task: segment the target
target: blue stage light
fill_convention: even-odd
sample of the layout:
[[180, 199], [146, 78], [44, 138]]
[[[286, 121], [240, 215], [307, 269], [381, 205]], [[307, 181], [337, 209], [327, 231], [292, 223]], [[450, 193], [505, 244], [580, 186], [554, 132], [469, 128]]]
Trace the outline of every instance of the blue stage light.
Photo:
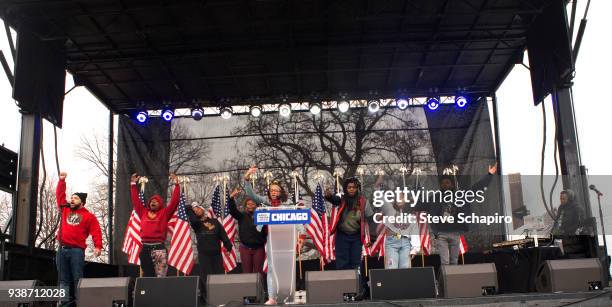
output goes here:
[[170, 109], [164, 109], [162, 112], [161, 116], [165, 121], [169, 122], [173, 119], [174, 115], [174, 111]]
[[434, 110], [438, 109], [439, 105], [440, 105], [440, 101], [438, 97], [429, 97], [427, 101], [427, 106], [430, 110], [434, 111]]
[[467, 97], [462, 95], [457, 95], [459, 96], [455, 96], [455, 102], [458, 107], [462, 108], [466, 106], [468, 102], [468, 98]]
[[145, 123], [147, 121], [148, 117], [148, 113], [145, 111], [140, 111], [136, 116], [137, 121], [140, 123]]
[[198, 121], [202, 119], [204, 114], [204, 112], [202, 108], [198, 107], [191, 109], [191, 115], [194, 120]]

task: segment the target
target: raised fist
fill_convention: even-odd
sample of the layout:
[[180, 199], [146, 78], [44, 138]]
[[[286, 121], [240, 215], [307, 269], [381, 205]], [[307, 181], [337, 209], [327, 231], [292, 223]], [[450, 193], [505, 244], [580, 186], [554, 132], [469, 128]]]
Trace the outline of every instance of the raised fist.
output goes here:
[[137, 173], [133, 173], [131, 176], [130, 181], [131, 179], [131, 183], [137, 183], [140, 177]]

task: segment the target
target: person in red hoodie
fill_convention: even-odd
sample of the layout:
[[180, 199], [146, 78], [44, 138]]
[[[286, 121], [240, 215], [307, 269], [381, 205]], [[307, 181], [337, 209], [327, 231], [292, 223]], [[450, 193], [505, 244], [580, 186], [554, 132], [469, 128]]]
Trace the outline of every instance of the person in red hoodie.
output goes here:
[[138, 174], [134, 173], [131, 177], [131, 197], [133, 208], [140, 218], [141, 222], [141, 239], [143, 247], [139, 256], [144, 277], [165, 277], [167, 273], [167, 251], [165, 245], [165, 241], [167, 236], [168, 222], [176, 210], [179, 202], [180, 192], [180, 188], [177, 176], [174, 174], [170, 174], [170, 180], [175, 184], [173, 193], [170, 201], [166, 207], [164, 201], [159, 195], [153, 195], [148, 201], [146, 207], [139, 198], [137, 183], [140, 177]]
[[85, 251], [87, 246], [86, 240], [91, 234], [94, 245], [93, 255], [97, 257], [101, 254], [102, 242], [102, 235], [99, 223], [96, 217], [84, 207], [86, 202], [87, 194], [78, 192], [71, 195], [69, 202], [66, 198], [66, 184], [65, 180], [67, 176], [67, 172], [61, 172], [59, 178], [56, 190], [56, 198], [58, 209], [61, 209], [61, 225], [57, 235], [57, 240], [59, 243], [59, 247], [56, 257], [56, 263], [60, 278], [60, 286], [69, 289], [69, 296], [70, 302], [65, 303], [67, 305], [71, 304], [75, 297], [75, 287], [83, 274]]

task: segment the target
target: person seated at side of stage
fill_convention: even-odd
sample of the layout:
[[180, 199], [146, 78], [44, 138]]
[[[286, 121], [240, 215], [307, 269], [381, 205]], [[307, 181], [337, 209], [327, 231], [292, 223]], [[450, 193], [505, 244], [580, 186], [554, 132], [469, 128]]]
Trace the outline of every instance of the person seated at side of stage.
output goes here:
[[245, 199], [244, 213], [238, 210], [235, 199], [240, 192], [239, 187], [231, 192], [229, 203], [230, 213], [234, 219], [238, 221], [238, 232], [240, 240], [239, 252], [242, 263], [242, 273], [259, 273], [263, 274], [263, 266], [265, 259], [265, 247], [267, 236], [266, 230], [258, 231], [254, 221], [254, 213], [257, 206], [256, 202], [249, 198]]
[[[417, 223], [409, 223], [405, 222], [397, 223], [391, 223], [385, 220], [385, 265], [386, 269], [411, 268], [411, 261], [420, 250], [420, 246], [419, 227]], [[404, 214], [410, 214], [410, 207], [401, 194], [398, 200], [391, 202], [386, 202], [382, 208], [382, 215], [385, 217], [392, 217], [390, 216], [400, 217]]]
[[218, 220], [210, 217], [201, 205], [195, 203], [185, 209], [191, 226], [194, 230], [197, 242], [198, 258], [200, 270], [201, 294], [202, 298], [206, 301], [206, 288], [207, 276], [210, 274], [223, 274], [223, 262], [221, 252], [221, 242], [228, 252], [231, 252], [233, 245], [228, 236], [224, 228]]
[[72, 194], [70, 201], [66, 200], [66, 182], [67, 172], [60, 172], [59, 179], [56, 190], [56, 199], [58, 208], [61, 210], [61, 224], [57, 236], [59, 248], [56, 257], [56, 263], [60, 280], [61, 287], [68, 288], [69, 302], [65, 302], [62, 306], [70, 306], [73, 302], [75, 298], [75, 288], [79, 281], [83, 276], [85, 250], [87, 246], [86, 239], [91, 235], [94, 245], [93, 255], [97, 257], [101, 254], [102, 244], [102, 235], [99, 223], [96, 217], [84, 207], [86, 203], [87, 193], [83, 193], [77, 192]]
[[582, 240], [583, 229], [585, 220], [585, 214], [584, 210], [576, 201], [575, 192], [569, 188], [560, 193], [560, 204], [558, 208], [554, 224], [551, 233], [555, 239], [561, 239], [564, 254], [571, 258], [577, 258], [586, 257], [586, 248], [585, 244]]
[[[434, 246], [439, 253], [440, 259], [442, 265], [457, 265], [460, 249], [460, 239], [461, 235], [469, 230], [469, 224], [453, 222], [453, 223], [442, 222], [440, 223], [434, 223], [430, 224], [432, 233], [434, 238]], [[469, 214], [470, 208], [470, 204], [459, 207], [452, 202], [447, 203], [439, 202], [433, 202], [426, 204], [422, 204], [423, 206], [417, 206], [417, 211], [426, 210], [431, 216], [444, 217], [453, 216], [456, 222], [460, 213]], [[489, 184], [494, 174], [497, 174], [497, 164], [488, 167], [488, 174], [472, 186], [469, 190], [475, 191], [481, 190]], [[455, 177], [448, 175], [444, 175], [439, 178], [440, 189], [443, 193], [447, 191], [455, 191], [457, 188], [455, 184]]]
[[[244, 176], [245, 183], [244, 186], [244, 190], [247, 195], [247, 197], [253, 200], [258, 204], [262, 204], [268, 206], [277, 207], [283, 205], [293, 205], [288, 199], [287, 193], [278, 180], [274, 180], [269, 184], [267, 194], [266, 196], [262, 196], [255, 193], [251, 184], [251, 175], [256, 172], [257, 168], [256, 165], [252, 165]], [[273, 277], [273, 267], [268, 257], [268, 269], [267, 276], [268, 298], [265, 304], [268, 305], [273, 305], [277, 304], [277, 292], [278, 286]], [[267, 231], [267, 227], [262, 227], [258, 226], [256, 230], [263, 232]], [[268, 239], [267, 244], [268, 251], [273, 249], [269, 246], [270, 242]]]
[[165, 244], [168, 228], [168, 222], [178, 207], [180, 194], [180, 188], [177, 176], [172, 173], [169, 178], [174, 184], [174, 189], [170, 200], [167, 207], [160, 195], [153, 195], [148, 199], [147, 206], [139, 199], [137, 183], [140, 177], [135, 172], [131, 177], [131, 199], [134, 210], [141, 220], [141, 233], [142, 249], [139, 256], [144, 277], [165, 277], [167, 274], [167, 252]]

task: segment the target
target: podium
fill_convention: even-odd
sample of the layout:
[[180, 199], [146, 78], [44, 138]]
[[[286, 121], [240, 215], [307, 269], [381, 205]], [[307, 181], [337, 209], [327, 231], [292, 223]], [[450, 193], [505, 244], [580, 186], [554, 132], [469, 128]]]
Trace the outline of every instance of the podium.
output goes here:
[[296, 240], [298, 235], [296, 225], [310, 223], [310, 209], [299, 209], [295, 206], [280, 206], [278, 207], [260, 207], [255, 211], [254, 218], [256, 225], [267, 225], [268, 229], [267, 249], [268, 265], [268, 280], [275, 284], [271, 286], [275, 289], [277, 302], [292, 303], [295, 290]]

